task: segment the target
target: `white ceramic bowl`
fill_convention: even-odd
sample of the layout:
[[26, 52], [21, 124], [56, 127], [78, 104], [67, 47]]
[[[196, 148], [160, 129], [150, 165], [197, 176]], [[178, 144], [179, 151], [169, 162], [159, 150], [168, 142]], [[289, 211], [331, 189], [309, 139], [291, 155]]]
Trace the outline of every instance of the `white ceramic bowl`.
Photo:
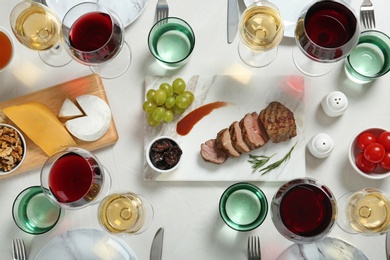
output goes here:
[[169, 169], [160, 169], [153, 164], [151, 158], [150, 159], [151, 148], [154, 143], [159, 140], [166, 139], [167, 139], [172, 143], [178, 145], [180, 149], [180, 147], [178, 143], [174, 138], [167, 136], [160, 136], [155, 138], [147, 145], [146, 152], [145, 154], [148, 165], [155, 171], [160, 173], [164, 173], [171, 172], [177, 169], [179, 166], [181, 159], [180, 157], [179, 160], [176, 165]]
[[26, 142], [22, 133], [15, 127], [11, 125], [2, 123], [0, 124], [0, 128], [6, 127], [14, 129], [18, 134], [20, 138], [22, 143], [23, 153], [21, 161], [13, 168], [9, 171], [3, 171], [1, 168], [0, 171], [0, 175], [7, 175], [12, 173], [18, 169], [23, 162], [25, 158], [26, 154]]
[[360, 170], [356, 165], [355, 160], [357, 155], [362, 151], [357, 145], [357, 139], [360, 134], [364, 132], [370, 132], [374, 134], [377, 138], [382, 132], [386, 131], [386, 129], [380, 128], [369, 128], [362, 131], [359, 131], [352, 139], [349, 146], [349, 160], [354, 170], [362, 176], [367, 178], [370, 179], [382, 179], [387, 177], [390, 176], [390, 171], [388, 171], [382, 168], [378, 165], [373, 172], [369, 173], [366, 173]]

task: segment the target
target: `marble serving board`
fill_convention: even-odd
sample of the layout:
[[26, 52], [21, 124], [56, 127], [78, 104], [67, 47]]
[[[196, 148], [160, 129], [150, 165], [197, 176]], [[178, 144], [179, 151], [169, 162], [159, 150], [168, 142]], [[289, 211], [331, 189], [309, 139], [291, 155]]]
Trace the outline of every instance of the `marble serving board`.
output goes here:
[[[171, 84], [175, 78], [180, 77], [186, 81], [188, 90], [192, 91], [195, 96], [195, 100], [182, 116], [176, 116], [171, 123], [163, 123], [156, 127], [149, 127], [145, 116], [144, 125], [144, 165], [143, 172], [145, 180], [152, 181], [286, 181], [291, 179], [305, 176], [305, 164], [304, 113], [305, 109], [304, 92], [304, 81], [302, 76], [275, 76], [271, 77], [251, 75], [245, 76], [212, 75], [208, 76], [200, 75], [178, 75], [166, 77], [158, 76], [146, 76], [144, 84], [145, 93], [152, 88], [157, 90], [160, 84], [166, 82]], [[270, 156], [275, 154], [269, 162], [274, 162], [284, 157], [296, 143], [296, 145], [289, 160], [267, 174], [262, 175], [258, 172], [252, 173], [251, 165], [248, 161], [249, 155], [244, 153], [238, 158], [230, 158], [224, 163], [219, 165], [204, 161], [199, 153], [201, 144], [215, 137], [220, 130], [229, 126], [234, 121], [240, 121], [246, 113], [259, 112], [267, 106], [271, 101], [277, 101], [283, 104], [293, 111], [297, 126], [297, 136], [285, 142], [275, 144], [271, 142], [256, 150], [249, 153], [253, 155], [265, 155]], [[145, 150], [149, 142], [156, 137], [163, 135], [171, 136], [176, 139], [183, 151], [179, 168], [172, 172], [160, 174], [152, 170], [146, 163]], [[217, 101], [228, 102], [227, 106], [216, 109], [197, 123], [187, 135], [183, 136], [178, 135], [176, 131], [177, 122], [189, 112], [203, 105]]]

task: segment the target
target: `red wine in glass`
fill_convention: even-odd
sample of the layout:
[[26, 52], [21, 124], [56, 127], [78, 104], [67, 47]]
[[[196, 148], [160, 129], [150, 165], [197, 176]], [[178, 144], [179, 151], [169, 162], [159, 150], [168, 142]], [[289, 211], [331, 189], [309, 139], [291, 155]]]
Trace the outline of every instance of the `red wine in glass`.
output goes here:
[[[73, 203], [81, 200], [92, 201], [98, 194], [102, 183], [98, 183], [101, 178], [96, 178], [96, 175], [101, 175], [101, 171], [97, 162], [92, 158], [86, 158], [75, 153], [69, 153], [60, 157], [54, 162], [50, 171], [49, 180], [49, 186], [52, 193], [60, 203]], [[85, 203], [84, 201], [79, 203]]]
[[359, 34], [359, 30], [356, 17], [350, 9], [344, 5], [335, 1], [319, 1], [308, 8], [308, 9], [298, 21], [295, 33], [296, 35], [297, 42], [302, 51], [306, 53], [309, 57], [319, 61], [325, 61], [333, 62], [339, 60], [347, 55], [353, 48], [357, 42]]
[[280, 204], [280, 215], [283, 223], [288, 230], [294, 234], [302, 236], [314, 236], [320, 234], [328, 227], [332, 220], [333, 214], [332, 204], [327, 195], [322, 190], [315, 186], [307, 184], [301, 184], [303, 185], [298, 185], [290, 189], [283, 197]]
[[96, 64], [103, 63], [115, 57], [118, 52], [121, 48], [123, 41], [123, 36], [121, 28], [118, 22], [113, 17], [106, 13], [100, 12], [91, 12], [83, 15], [76, 20], [70, 29], [69, 34], [69, 42], [73, 55], [82, 62], [89, 64]]

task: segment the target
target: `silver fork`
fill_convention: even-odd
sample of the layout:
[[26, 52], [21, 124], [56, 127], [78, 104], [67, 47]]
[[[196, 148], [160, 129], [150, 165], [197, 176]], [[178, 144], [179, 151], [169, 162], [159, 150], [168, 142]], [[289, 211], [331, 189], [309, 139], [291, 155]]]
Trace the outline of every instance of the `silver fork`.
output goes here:
[[365, 29], [368, 29], [375, 28], [375, 23], [374, 8], [370, 0], [364, 0], [361, 6], [360, 11], [360, 18], [361, 22]]
[[13, 259], [16, 260], [27, 260], [27, 256], [24, 241], [21, 239], [13, 239], [12, 242], [12, 246], [13, 252], [12, 250]]
[[164, 18], [168, 17], [169, 13], [169, 8], [167, 3], [166, 0], [158, 0], [156, 7], [156, 21], [158, 21]]
[[251, 236], [249, 237], [248, 238], [248, 246], [247, 248], [248, 260], [261, 260], [261, 253], [260, 238], [257, 236]]

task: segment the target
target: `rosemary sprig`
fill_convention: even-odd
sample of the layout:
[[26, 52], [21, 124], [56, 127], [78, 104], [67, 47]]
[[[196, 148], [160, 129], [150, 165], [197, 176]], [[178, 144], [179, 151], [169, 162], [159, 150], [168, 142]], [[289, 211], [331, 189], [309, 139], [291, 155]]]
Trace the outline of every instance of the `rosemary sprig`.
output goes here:
[[259, 169], [261, 167], [267, 163], [276, 153], [271, 156], [270, 156], [261, 155], [257, 156], [249, 154], [250, 159], [247, 161], [252, 164], [252, 173], [253, 173]]
[[[292, 152], [297, 144], [297, 142], [296, 142], [285, 156], [279, 160], [265, 167], [260, 169], [259, 172], [263, 175], [277, 168], [285, 162], [291, 157]], [[252, 158], [255, 158], [252, 160], [247, 160], [252, 163], [252, 169], [256, 169], [254, 168], [258, 169], [267, 163], [270, 158], [275, 155], [275, 154], [270, 157], [264, 156], [258, 156], [248, 155]], [[261, 158], [269, 158], [264, 162], [265, 159], [262, 160]], [[254, 166], [259, 164], [261, 164], [261, 165], [257, 167]], [[257, 158], [260, 158], [260, 160], [256, 161]]]

